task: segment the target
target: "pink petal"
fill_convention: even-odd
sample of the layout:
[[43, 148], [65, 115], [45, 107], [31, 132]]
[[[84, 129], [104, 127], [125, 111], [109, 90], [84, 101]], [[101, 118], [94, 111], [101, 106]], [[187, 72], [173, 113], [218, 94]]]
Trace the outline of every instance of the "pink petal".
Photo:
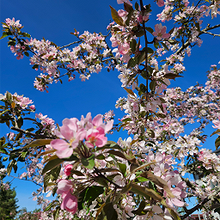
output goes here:
[[59, 151], [56, 151], [56, 155], [60, 158], [68, 158], [72, 155], [73, 151], [73, 149], [71, 148], [67, 148], [67, 149]]
[[56, 139], [52, 141], [51, 142], [50, 144], [52, 147], [53, 148], [57, 150], [64, 150], [69, 147], [68, 143], [65, 141], [60, 139]]
[[97, 114], [99, 115], [96, 115], [92, 121], [93, 125], [98, 127], [99, 126], [102, 124], [103, 124], [103, 116], [101, 114]]
[[185, 203], [181, 201], [176, 198], [172, 198], [171, 200], [174, 205], [179, 207], [183, 207]]
[[112, 119], [110, 122], [109, 120], [105, 126], [105, 133], [106, 133], [112, 129], [114, 121]]
[[63, 135], [65, 139], [70, 140], [73, 136], [73, 132], [67, 125], [63, 125], [60, 129], [61, 134]]

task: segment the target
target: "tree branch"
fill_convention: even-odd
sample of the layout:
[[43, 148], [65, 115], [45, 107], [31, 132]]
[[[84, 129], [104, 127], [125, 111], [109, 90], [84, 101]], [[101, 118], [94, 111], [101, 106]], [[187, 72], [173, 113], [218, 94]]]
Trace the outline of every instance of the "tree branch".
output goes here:
[[95, 173], [96, 173], [101, 177], [102, 177], [106, 180], [112, 184], [117, 188], [124, 188], [120, 186], [112, 181], [102, 174], [100, 170], [95, 167], [94, 170], [95, 168]]

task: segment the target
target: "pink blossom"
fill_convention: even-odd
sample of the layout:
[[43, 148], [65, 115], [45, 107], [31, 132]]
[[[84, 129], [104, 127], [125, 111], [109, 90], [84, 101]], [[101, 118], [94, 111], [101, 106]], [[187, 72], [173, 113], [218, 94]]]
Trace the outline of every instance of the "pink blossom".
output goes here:
[[68, 180], [61, 179], [61, 181], [60, 179], [57, 185], [58, 189], [57, 190], [57, 194], [61, 194], [62, 199], [64, 196], [65, 198], [65, 196], [72, 188], [72, 182]]
[[75, 195], [72, 195], [71, 190], [70, 190], [63, 199], [63, 200], [60, 207], [61, 207], [62, 210], [67, 210], [69, 212], [74, 213], [72, 214], [76, 213], [78, 207], [78, 203], [77, 198]]
[[128, 0], [117, 0], [117, 3], [120, 4], [126, 3], [130, 5], [132, 5], [132, 3]]
[[166, 39], [169, 38], [170, 34], [168, 33], [166, 33], [167, 26], [166, 28], [166, 26], [162, 26], [161, 22], [160, 24], [156, 24], [155, 27], [155, 32], [153, 32], [153, 34], [156, 38], [157, 37], [158, 40]]
[[35, 110], [35, 105], [32, 105], [31, 104], [30, 109]]
[[107, 142], [107, 137], [105, 137], [104, 129], [101, 127], [100, 127], [96, 129], [91, 129], [87, 132], [86, 143], [85, 141], [86, 145], [90, 148], [93, 148], [95, 146], [100, 147], [104, 146]]
[[66, 164], [64, 171], [67, 176], [70, 176], [71, 174], [72, 168], [73, 170], [73, 165], [72, 164], [68, 164], [67, 166]]
[[157, 5], [160, 7], [164, 6], [164, 0], [157, 0]]

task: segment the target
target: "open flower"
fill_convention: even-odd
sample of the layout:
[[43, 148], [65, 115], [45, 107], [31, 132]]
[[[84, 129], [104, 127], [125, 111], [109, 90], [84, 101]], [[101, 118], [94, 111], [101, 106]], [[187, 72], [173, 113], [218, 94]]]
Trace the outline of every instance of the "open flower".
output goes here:
[[166, 33], [167, 26], [166, 28], [166, 26], [162, 26], [161, 22], [160, 24], [156, 24], [155, 27], [155, 32], [153, 32], [153, 35], [159, 40], [165, 39], [169, 38], [170, 34], [168, 33]]

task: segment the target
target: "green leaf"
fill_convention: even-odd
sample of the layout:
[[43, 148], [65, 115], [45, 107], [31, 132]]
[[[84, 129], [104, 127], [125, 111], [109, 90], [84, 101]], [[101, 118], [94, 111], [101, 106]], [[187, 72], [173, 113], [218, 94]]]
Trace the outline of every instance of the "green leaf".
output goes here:
[[83, 200], [84, 201], [91, 201], [95, 200], [98, 196], [104, 192], [104, 190], [102, 186], [90, 186], [92, 187], [88, 187], [85, 191], [85, 194]]
[[137, 182], [145, 182], [149, 180], [145, 178], [140, 176], [140, 177], [135, 178], [139, 181]]
[[102, 154], [100, 154], [96, 156], [96, 159], [101, 160], [105, 159], [105, 156]]
[[155, 175], [151, 172], [149, 171], [147, 171], [143, 173], [140, 175], [148, 179], [157, 185], [164, 189], [169, 196], [170, 198], [174, 198], [175, 197], [171, 191], [165, 180], [160, 177]]
[[78, 176], [84, 176], [84, 174], [79, 171], [75, 170], [72, 170], [72, 174], [74, 174]]
[[[118, 217], [117, 213], [113, 207], [113, 204], [112, 203], [108, 203], [106, 204], [105, 205], [103, 209], [102, 208], [102, 213], [103, 217], [100, 217], [104, 220], [104, 219], [109, 220], [114, 220], [118, 219]], [[99, 217], [98, 219], [100, 219]]]
[[22, 148], [32, 148], [40, 146], [44, 146], [45, 145], [50, 144], [50, 142], [54, 139], [38, 139], [25, 146]]
[[125, 87], [124, 88], [127, 92], [128, 93], [133, 96], [135, 96], [134, 92], [132, 90]]
[[118, 163], [119, 168], [121, 172], [123, 175], [124, 176], [125, 176], [126, 170], [126, 165], [121, 163]]
[[127, 68], [131, 67], [135, 67], [135, 66], [137, 63], [135, 58], [133, 57], [128, 61]]
[[141, 64], [145, 59], [146, 57], [146, 53], [143, 49], [139, 55], [138, 55], [136, 59], [137, 59], [137, 64]]
[[13, 165], [14, 161], [13, 159], [12, 161], [10, 161], [9, 165], [7, 167], [7, 174], [10, 175]]
[[100, 169], [101, 174], [102, 173], [111, 172], [119, 172], [119, 170], [115, 168], [104, 168]]
[[24, 54], [28, 57], [29, 57], [29, 53], [28, 52], [24, 52]]
[[147, 199], [152, 198], [160, 202], [163, 200], [162, 196], [161, 196], [153, 190], [146, 187], [143, 187], [138, 185], [134, 183], [131, 183], [131, 188], [132, 186], [131, 191], [133, 192], [143, 196]]
[[164, 48], [168, 51], [169, 51], [169, 49], [165, 43], [161, 42], [160, 42]]
[[142, 200], [137, 210], [132, 211], [133, 214], [138, 215], [144, 215], [148, 212], [146, 211], [144, 211], [144, 209], [146, 205], [144, 201]]
[[6, 153], [8, 152], [4, 149], [0, 149], [0, 153], [8, 154]]
[[136, 1], [135, 6], [135, 8], [138, 12], [139, 10], [139, 5]]
[[142, 37], [145, 33], [144, 30], [140, 30], [136, 32], [135, 31], [135, 35], [138, 37]]
[[154, 53], [154, 50], [152, 48], [148, 47], [147, 48], [148, 53]]
[[111, 6], [110, 5], [111, 10], [111, 14], [112, 18], [118, 25], [123, 26], [124, 24], [123, 23], [123, 19], [119, 16], [117, 11]]
[[54, 169], [55, 168], [61, 164], [62, 162], [63, 164], [63, 160], [59, 159], [61, 158], [57, 158], [53, 160], [52, 160], [47, 163], [43, 169], [42, 174], [44, 174], [50, 170]]
[[155, 91], [156, 83], [156, 81], [151, 81], [150, 84], [150, 89], [151, 91]]
[[94, 154], [88, 158], [82, 158], [81, 161], [84, 166], [85, 167], [89, 169], [93, 169], [95, 165], [95, 155]]
[[170, 79], [174, 79], [178, 77], [182, 77], [182, 76], [172, 73], [168, 73], [164, 75], [164, 77]]
[[47, 211], [51, 210], [51, 208], [58, 205], [59, 204], [58, 200], [55, 200], [50, 203], [48, 205], [44, 210], [44, 212]]
[[155, 164], [155, 162], [149, 162], [151, 163], [146, 163], [142, 165], [137, 167], [137, 168], [132, 171], [132, 173], [134, 173], [140, 170], [144, 169], [149, 166], [153, 164]]
[[107, 152], [107, 153], [120, 157], [124, 159], [126, 159], [125, 155], [121, 152], [120, 151], [110, 150], [108, 151]]
[[121, 151], [123, 151], [123, 150], [116, 142], [112, 141], [108, 141], [107, 144], [102, 147], [97, 148], [96, 151], [107, 149], [117, 149]]
[[59, 216], [60, 207], [61, 206], [57, 207], [55, 211], [53, 212], [53, 216], [54, 220], [57, 220]]
[[152, 34], [154, 31], [151, 27], [146, 27], [145, 29], [150, 33]]
[[136, 51], [137, 43], [135, 39], [132, 39], [130, 43], [130, 47], [132, 52], [134, 53]]
[[133, 14], [133, 11], [130, 11], [127, 16], [127, 20], [125, 22], [126, 25], [129, 26], [129, 23]]
[[12, 35], [8, 32], [3, 32], [2, 36], [1, 36], [0, 40], [10, 35]]
[[128, 12], [132, 12], [133, 11], [133, 7], [130, 5], [124, 2], [124, 9]]

